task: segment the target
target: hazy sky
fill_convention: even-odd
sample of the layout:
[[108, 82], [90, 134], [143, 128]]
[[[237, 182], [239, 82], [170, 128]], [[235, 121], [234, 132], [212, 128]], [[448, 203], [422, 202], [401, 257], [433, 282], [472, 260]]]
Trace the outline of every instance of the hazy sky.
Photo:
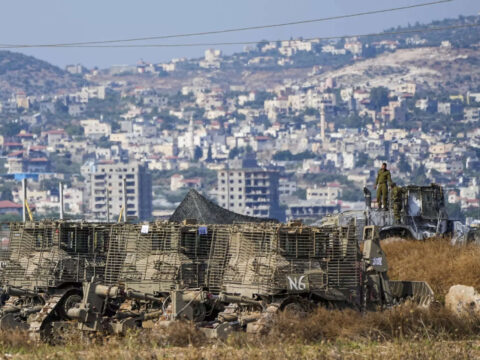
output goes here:
[[[15, 0], [2, 2], [0, 10], [0, 43], [50, 43], [101, 40], [205, 31], [227, 28], [303, 20], [428, 2], [433, 0], [251, 0], [234, 1], [220, 0], [177, 0], [173, 1], [147, 0], [128, 1], [124, 0], [84, 0], [80, 1], [64, 0]], [[455, 0], [449, 3], [391, 13], [280, 28], [198, 37], [155, 41], [159, 43], [176, 42], [256, 41], [261, 39], [276, 40], [301, 36], [305, 37], [328, 36], [381, 31], [389, 27], [465, 15], [479, 14], [480, 0]], [[202, 57], [205, 47], [188, 48], [124, 49], [62, 49], [54, 48], [18, 50], [61, 66], [71, 63], [81, 63], [89, 67], [97, 66], [104, 67], [115, 64], [134, 64], [140, 59], [151, 62], [167, 61], [174, 57]], [[240, 51], [244, 46], [226, 46], [221, 49], [227, 53]]]

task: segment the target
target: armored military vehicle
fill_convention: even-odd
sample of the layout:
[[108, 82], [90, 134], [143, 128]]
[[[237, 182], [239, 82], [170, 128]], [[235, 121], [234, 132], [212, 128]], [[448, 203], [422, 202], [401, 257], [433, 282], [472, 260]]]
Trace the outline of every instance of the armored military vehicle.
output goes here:
[[364, 252], [360, 251], [353, 224], [343, 226], [331, 225], [312, 227], [300, 224], [251, 223], [227, 225], [206, 225], [163, 223], [118, 227], [119, 233], [112, 232], [104, 281], [96, 279], [85, 283], [83, 300], [68, 311], [68, 316], [77, 319], [82, 330], [120, 332], [132, 326], [142, 326], [146, 320], [169, 321], [176, 319], [189, 319], [194, 321], [208, 333], [216, 335], [232, 329], [249, 328], [251, 332], [263, 328], [272, 314], [279, 310], [307, 311], [318, 304], [332, 304], [360, 309], [388, 307], [409, 297], [425, 304], [431, 300], [432, 292], [427, 284], [420, 282], [391, 282], [386, 275], [387, 263], [380, 246], [377, 228], [370, 226], [365, 227]]
[[476, 220], [468, 224], [464, 224], [459, 221], [454, 221], [454, 234], [451, 241], [452, 245], [464, 245], [472, 243], [479, 245], [480, 243], [480, 220]]
[[15, 223], [10, 224], [10, 234], [9, 255], [1, 272], [1, 282], [3, 286], [3, 297], [8, 299], [0, 311], [0, 328], [5, 329], [18, 328], [31, 330], [36, 333], [47, 331], [52, 321], [60, 319], [66, 319], [66, 314], [69, 308], [82, 299], [82, 283], [93, 276], [103, 276], [105, 272], [106, 254], [109, 243], [110, 229], [109, 225], [79, 222], [57, 221], [50, 221], [46, 220], [37, 222]]
[[[179, 223], [158, 221], [146, 224], [123, 224], [113, 225], [104, 278], [93, 278], [91, 283], [85, 285], [83, 306], [69, 311], [69, 317], [83, 320], [82, 329], [122, 332], [133, 324], [138, 324], [153, 316], [159, 317], [171, 300], [173, 290], [190, 291], [208, 289], [210, 294], [218, 294], [224, 271], [228, 241], [231, 235], [231, 227], [227, 225], [197, 225], [194, 221]], [[202, 303], [192, 302], [190, 308], [194, 320], [201, 321], [213, 314], [214, 306], [206, 302]], [[105, 309], [100, 312], [93, 311], [93, 309]], [[106, 309], [113, 310], [108, 313]]]
[[405, 194], [402, 199], [401, 221], [395, 222], [392, 207], [391, 205], [388, 210], [375, 209], [371, 207], [371, 192], [366, 188], [364, 189], [365, 201], [366, 205], [365, 210], [353, 211], [346, 211], [339, 214], [331, 215], [322, 219], [321, 224], [345, 224], [354, 219], [356, 226], [357, 239], [361, 242], [363, 231], [363, 227], [367, 225], [374, 225], [380, 227], [379, 234], [382, 239], [394, 236], [422, 240], [437, 235], [451, 235], [454, 228], [454, 221], [449, 219], [445, 208], [443, 187], [432, 183], [430, 186], [422, 186], [410, 185], [403, 187]]

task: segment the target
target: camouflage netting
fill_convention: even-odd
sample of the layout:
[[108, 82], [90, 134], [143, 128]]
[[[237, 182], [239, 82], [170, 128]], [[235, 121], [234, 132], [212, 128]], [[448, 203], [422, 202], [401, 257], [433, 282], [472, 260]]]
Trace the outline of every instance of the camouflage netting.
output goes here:
[[269, 221], [278, 222], [277, 220], [271, 219], [261, 218], [243, 215], [225, 209], [215, 204], [196, 191], [192, 189], [188, 193], [172, 215], [169, 220], [175, 222], [181, 222], [186, 219], [196, 219], [199, 223], [208, 224], [227, 224], [251, 222], [262, 222]]

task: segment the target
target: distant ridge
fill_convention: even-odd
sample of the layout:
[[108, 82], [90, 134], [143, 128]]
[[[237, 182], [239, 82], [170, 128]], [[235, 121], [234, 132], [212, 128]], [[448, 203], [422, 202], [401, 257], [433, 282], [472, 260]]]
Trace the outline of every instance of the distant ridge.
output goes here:
[[32, 56], [28, 56], [23, 54], [9, 51], [0, 51], [0, 99], [5, 99], [10, 97], [16, 93], [23, 92], [28, 96], [46, 94], [52, 94], [61, 91], [68, 91], [77, 89], [85, 80], [74, 76], [56, 66]]

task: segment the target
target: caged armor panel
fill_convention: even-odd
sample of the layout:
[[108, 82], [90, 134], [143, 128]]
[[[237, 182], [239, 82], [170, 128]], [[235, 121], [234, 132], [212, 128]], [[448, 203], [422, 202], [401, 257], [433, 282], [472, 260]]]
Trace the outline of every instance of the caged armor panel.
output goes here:
[[230, 238], [228, 259], [228, 263], [225, 270], [223, 288], [226, 293], [239, 294], [244, 296], [265, 295], [277, 295], [289, 291], [289, 277], [302, 276], [308, 281], [301, 290], [315, 290], [320, 292], [334, 289], [347, 292], [356, 290], [360, 284], [359, 251], [355, 235], [355, 229], [353, 225], [343, 227], [331, 226], [325, 226], [320, 228], [298, 225], [266, 224], [245, 224], [237, 227]]
[[104, 224], [97, 224], [77, 222], [49, 221], [41, 221], [40, 222], [10, 223], [10, 232], [9, 255], [2, 272], [2, 283], [18, 287], [35, 288], [55, 287], [65, 283], [78, 283], [89, 280], [94, 276], [103, 276], [105, 265], [105, 254], [109, 239], [109, 226]]
[[128, 288], [151, 293], [165, 293], [177, 288], [183, 289], [204, 288], [219, 289], [223, 272], [226, 250], [226, 246], [230, 232], [228, 226], [214, 225], [186, 225], [170, 222], [156, 222], [147, 224], [121, 224], [112, 226], [112, 239], [107, 258], [107, 267], [105, 273], [105, 282], [110, 285], [119, 283], [123, 284]]

